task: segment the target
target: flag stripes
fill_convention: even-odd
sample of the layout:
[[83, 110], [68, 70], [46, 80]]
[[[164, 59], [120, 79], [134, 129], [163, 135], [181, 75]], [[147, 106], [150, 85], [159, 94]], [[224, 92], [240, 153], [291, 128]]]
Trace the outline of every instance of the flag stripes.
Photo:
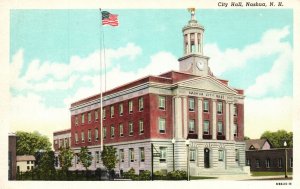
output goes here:
[[112, 14], [106, 11], [102, 11], [101, 14], [102, 12], [102, 25], [118, 26], [119, 24], [118, 19], [118, 15], [114, 14]]

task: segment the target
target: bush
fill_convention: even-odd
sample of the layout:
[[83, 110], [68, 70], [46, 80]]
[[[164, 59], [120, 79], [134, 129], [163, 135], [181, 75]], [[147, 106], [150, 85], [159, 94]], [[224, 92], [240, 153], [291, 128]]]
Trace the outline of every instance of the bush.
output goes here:
[[147, 170], [143, 171], [139, 176], [139, 180], [151, 180], [151, 172]]
[[166, 179], [162, 171], [155, 171], [153, 174], [155, 180], [162, 180]]
[[135, 171], [132, 167], [128, 172], [124, 172], [123, 175], [124, 178], [126, 179], [130, 179], [134, 180], [136, 176], [135, 173]]
[[185, 180], [187, 177], [186, 171], [178, 170], [174, 171], [172, 171], [167, 174], [167, 179], [170, 180]]

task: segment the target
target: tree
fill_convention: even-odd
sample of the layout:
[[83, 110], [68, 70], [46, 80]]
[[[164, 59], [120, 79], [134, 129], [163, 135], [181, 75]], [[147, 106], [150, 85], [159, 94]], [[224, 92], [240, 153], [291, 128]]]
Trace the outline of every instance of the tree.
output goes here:
[[244, 140], [249, 140], [250, 138], [251, 137], [245, 136], [244, 135]]
[[88, 167], [92, 164], [92, 159], [93, 159], [91, 155], [88, 152], [88, 151], [87, 147], [81, 147], [80, 153], [78, 154], [80, 161], [87, 171]]
[[17, 155], [35, 155], [36, 152], [42, 150], [48, 151], [51, 150], [51, 144], [48, 137], [42, 135], [36, 131], [32, 133], [21, 131], [17, 131], [16, 133], [17, 139], [17, 143], [16, 147]]
[[54, 153], [53, 151], [49, 151], [45, 152], [38, 152], [36, 156], [37, 157], [38, 155], [40, 159], [38, 164], [37, 167], [37, 171], [39, 175], [42, 180], [52, 180], [56, 177], [55, 176], [56, 171], [54, 166], [55, 162], [55, 158]]
[[263, 139], [268, 139], [270, 142], [273, 148], [283, 148], [284, 146], [284, 141], [288, 142], [287, 143], [287, 147], [293, 147], [293, 134], [292, 132], [288, 132], [284, 130], [279, 130], [275, 132], [267, 131], [266, 131], [262, 134], [260, 138]]
[[107, 170], [110, 174], [110, 176], [112, 172], [115, 167], [116, 164], [118, 160], [117, 159], [116, 152], [116, 148], [115, 148], [111, 146], [104, 146], [103, 150], [101, 154], [101, 159], [103, 163], [103, 164], [106, 168]]
[[68, 170], [68, 168], [72, 166], [72, 161], [74, 153], [73, 152], [69, 147], [65, 148], [60, 148], [59, 151], [59, 159], [60, 165], [62, 169], [62, 171], [66, 173]]

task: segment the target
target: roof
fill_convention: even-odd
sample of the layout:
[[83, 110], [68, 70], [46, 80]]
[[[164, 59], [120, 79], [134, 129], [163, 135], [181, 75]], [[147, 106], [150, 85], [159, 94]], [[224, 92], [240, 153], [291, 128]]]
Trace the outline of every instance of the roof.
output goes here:
[[24, 155], [20, 156], [17, 156], [17, 162], [24, 161], [35, 161], [36, 160], [34, 156], [32, 155]]
[[245, 141], [246, 143], [246, 150], [261, 150], [266, 142], [267, 142], [271, 145], [269, 141], [266, 139], [250, 139]]

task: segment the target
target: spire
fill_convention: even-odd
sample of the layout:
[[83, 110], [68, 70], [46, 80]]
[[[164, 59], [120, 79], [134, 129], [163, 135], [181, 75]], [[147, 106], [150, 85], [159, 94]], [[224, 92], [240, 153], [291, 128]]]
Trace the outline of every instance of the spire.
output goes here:
[[196, 9], [194, 8], [188, 8], [188, 10], [191, 14], [191, 20], [196, 20], [195, 15], [195, 13]]

